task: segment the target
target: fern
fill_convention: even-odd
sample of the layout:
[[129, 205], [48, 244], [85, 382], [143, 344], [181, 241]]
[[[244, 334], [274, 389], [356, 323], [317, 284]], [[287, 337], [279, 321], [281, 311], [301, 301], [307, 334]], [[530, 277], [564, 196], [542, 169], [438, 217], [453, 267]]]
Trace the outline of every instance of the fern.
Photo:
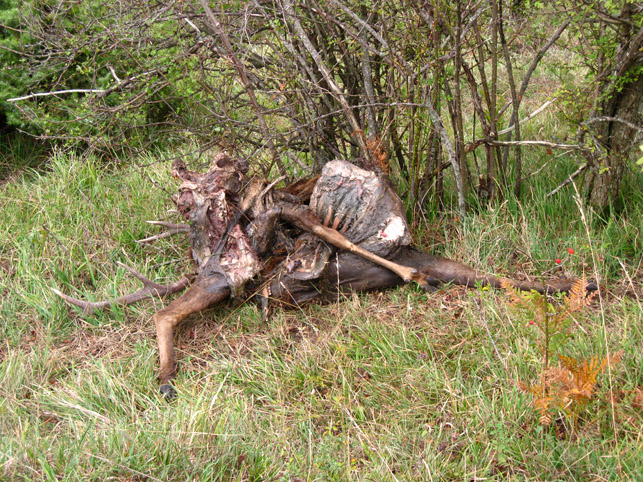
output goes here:
[[611, 357], [600, 358], [596, 356], [586, 359], [580, 360], [570, 357], [558, 355], [560, 362], [557, 366], [542, 372], [540, 383], [532, 385], [520, 384], [520, 388], [533, 396], [532, 406], [540, 413], [540, 422], [544, 425], [549, 425], [552, 421], [552, 412], [562, 411], [571, 418], [574, 428], [576, 428], [581, 410], [586, 406], [593, 397], [599, 374], [601, 374], [607, 366], [613, 366], [621, 362], [623, 352], [619, 351]]
[[559, 302], [537, 292], [521, 292], [503, 280], [502, 286], [508, 296], [509, 307], [522, 319], [538, 329], [538, 347], [544, 357], [538, 383], [532, 384], [518, 383], [521, 390], [532, 395], [532, 405], [540, 414], [539, 422], [544, 425], [550, 425], [553, 421], [553, 414], [562, 412], [571, 418], [572, 426], [576, 429], [581, 411], [593, 397], [598, 378], [605, 368], [619, 363], [622, 357], [622, 351], [613, 356], [601, 358], [596, 356], [581, 360], [559, 354], [557, 366], [550, 366], [551, 357], [566, 343], [570, 336], [573, 314], [581, 311], [591, 303], [597, 293], [586, 294], [587, 279], [582, 277], [574, 283], [566, 296]]

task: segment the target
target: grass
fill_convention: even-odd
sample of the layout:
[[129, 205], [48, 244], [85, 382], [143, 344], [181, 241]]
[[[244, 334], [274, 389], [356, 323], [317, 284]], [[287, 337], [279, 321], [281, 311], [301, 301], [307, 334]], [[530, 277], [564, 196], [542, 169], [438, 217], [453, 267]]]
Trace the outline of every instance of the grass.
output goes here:
[[[596, 396], [582, 416], [577, 432], [570, 431], [563, 416], [551, 427], [541, 427], [529, 396], [517, 388], [517, 381], [535, 382], [541, 362], [529, 325], [511, 317], [503, 292], [446, 287], [429, 295], [410, 285], [386, 292], [350, 296], [331, 305], [276, 312], [266, 324], [255, 305], [224, 305], [193, 316], [178, 332], [176, 342], [180, 371], [176, 385], [180, 396], [171, 404], [160, 398], [156, 379], [157, 355], [151, 316], [163, 303], [159, 301], [82, 316], [52, 295], [51, 286], [86, 298], [108, 298], [138, 287], [115, 262], [120, 260], [165, 283], [190, 270], [186, 260], [187, 241], [176, 238], [141, 247], [134, 241], [155, 231], [143, 221], [150, 219], [176, 220], [168, 193], [176, 188], [162, 157], [143, 160], [147, 168], [114, 168], [83, 157], [55, 155], [46, 174], [28, 170], [0, 187], [0, 310], [2, 337], [0, 350], [0, 477], [9, 480], [121, 481], [164, 480], [236, 481], [571, 480], [639, 480], [643, 470], [643, 411], [634, 391], [643, 385], [643, 321], [641, 269], [643, 207], [639, 177], [628, 180], [624, 210], [605, 221], [586, 210], [587, 226], [582, 220], [570, 189], [547, 201], [542, 198], [565, 174], [532, 178], [522, 203], [506, 202], [471, 216], [459, 224], [437, 219], [418, 236], [418, 242], [484, 270], [518, 277], [599, 274], [606, 289], [604, 300], [580, 317], [564, 353], [584, 358], [624, 349], [624, 361], [602, 378]], [[616, 402], [606, 403], [612, 386]], [[563, 257], [569, 246], [577, 254]]]
[[47, 144], [35, 138], [19, 132], [13, 132], [5, 134], [0, 133], [0, 184], [11, 181], [13, 177], [26, 170], [33, 169], [38, 169], [45, 165], [48, 159], [48, 153]]

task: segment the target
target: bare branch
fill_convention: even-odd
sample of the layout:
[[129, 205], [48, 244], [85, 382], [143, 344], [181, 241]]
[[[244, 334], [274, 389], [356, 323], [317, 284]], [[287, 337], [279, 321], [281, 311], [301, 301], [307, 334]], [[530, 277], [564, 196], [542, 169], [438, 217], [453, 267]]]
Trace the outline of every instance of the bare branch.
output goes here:
[[454, 171], [454, 175], [456, 183], [459, 211], [463, 217], [466, 213], [466, 202], [464, 196], [464, 185], [460, 165], [457, 158], [451, 141], [444, 125], [441, 117], [437, 111], [432, 106], [429, 100], [425, 105], [428, 111], [433, 126], [438, 133], [445, 149], [447, 150], [448, 156]]
[[[519, 121], [518, 124], [521, 125], [527, 122], [542, 112], [548, 107], [556, 101], [554, 100], [547, 101], [537, 109], [533, 112], [524, 118]], [[515, 129], [515, 125], [510, 125], [510, 126], [498, 132], [497, 135], [501, 135], [509, 133]]]
[[363, 155], [368, 159], [370, 158], [369, 152], [367, 148], [361, 126], [352, 111], [341, 88], [336, 83], [320, 55], [317, 49], [313, 45], [294, 12], [291, 0], [284, 0], [284, 11], [289, 19], [292, 23], [296, 34], [308, 52], [315, 62], [329, 86], [334, 96], [342, 106], [344, 113], [353, 131], [353, 136], [359, 145]]
[[62, 90], [49, 92], [35, 93], [20, 97], [7, 99], [7, 102], [16, 102], [33, 98], [50, 96], [74, 93], [97, 94], [102, 94], [107, 91], [104, 89], [68, 89], [66, 90]]
[[588, 125], [593, 123], [602, 122], [618, 122], [623, 124], [630, 128], [638, 131], [643, 133], [643, 127], [634, 124], [626, 120], [619, 117], [600, 116], [598, 117], [594, 117], [587, 120], [582, 123], [582, 125]]
[[587, 150], [587, 148], [574, 144], [561, 144], [545, 141], [504, 141], [486, 140], [481, 141], [485, 143], [498, 146], [535, 146], [548, 147], [554, 149], [558, 149], [579, 150], [583, 151]]
[[541, 61], [545, 54], [558, 39], [571, 22], [571, 19], [568, 19], [559, 26], [559, 27], [545, 44], [541, 48], [537, 53], [522, 81], [519, 93], [519, 98], [521, 101], [527, 89], [530, 79], [538, 64]]
[[556, 188], [545, 196], [548, 198], [554, 195], [567, 185], [571, 183], [575, 177], [577, 177], [581, 172], [587, 168], [588, 164], [589, 163], [584, 163], [573, 173], [562, 183]]
[[254, 88], [241, 62], [235, 53], [231, 43], [223, 27], [214, 14], [206, 0], [200, 0], [200, 3], [205, 12], [211, 27], [219, 38], [223, 44], [227, 55], [237, 71], [252, 106], [255, 111], [259, 123], [267, 146], [271, 154], [272, 162], [276, 163], [282, 176], [286, 174], [285, 168], [277, 154], [272, 135], [264, 116], [255, 94]]

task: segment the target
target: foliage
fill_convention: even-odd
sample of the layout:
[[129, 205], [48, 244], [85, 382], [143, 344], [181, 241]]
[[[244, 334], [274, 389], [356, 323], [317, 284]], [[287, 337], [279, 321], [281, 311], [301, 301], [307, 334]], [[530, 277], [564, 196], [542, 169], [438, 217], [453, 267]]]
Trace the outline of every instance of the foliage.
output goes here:
[[18, 8], [21, 0], [1, 0], [0, 5], [0, 129], [0, 134], [9, 124], [21, 126], [21, 121], [14, 111], [7, 108], [6, 99], [20, 94], [28, 89], [28, 75], [24, 68], [20, 67], [24, 65], [25, 60], [20, 54], [20, 42], [22, 35], [19, 30], [20, 20]]
[[[82, 2], [67, 2], [31, 0], [26, 2], [16, 2], [13, 8], [3, 10], [3, 32], [8, 32], [0, 47], [0, 52], [8, 58], [0, 78], [0, 95], [10, 123], [48, 140], [92, 149], [106, 154], [151, 147], [163, 133], [165, 145], [183, 134], [167, 132], [185, 108], [185, 100], [195, 95], [196, 83], [184, 72], [194, 69], [194, 59], [183, 59], [182, 54], [187, 47], [184, 32], [179, 26], [176, 15], [133, 1], [114, 3], [97, 0]], [[27, 95], [25, 100], [12, 102], [12, 108], [8, 108], [7, 98]]]
[[532, 385], [520, 384], [520, 388], [533, 396], [533, 405], [540, 414], [540, 424], [549, 425], [553, 422], [552, 413], [564, 412], [571, 419], [571, 425], [574, 429], [578, 429], [578, 421], [581, 411], [590, 401], [593, 396], [598, 376], [607, 366], [611, 367], [621, 362], [622, 352], [618, 352], [612, 357], [599, 358], [597, 355], [589, 359], [578, 360], [574, 358], [558, 355], [561, 364], [544, 369], [540, 376], [540, 381]]

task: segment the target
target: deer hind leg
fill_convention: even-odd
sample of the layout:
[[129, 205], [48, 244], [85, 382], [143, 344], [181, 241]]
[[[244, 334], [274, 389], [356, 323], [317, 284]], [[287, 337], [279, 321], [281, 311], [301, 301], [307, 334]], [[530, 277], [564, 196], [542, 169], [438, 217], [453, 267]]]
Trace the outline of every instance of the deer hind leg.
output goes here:
[[160, 373], [161, 393], [168, 398], [173, 398], [176, 394], [170, 383], [176, 374], [173, 341], [175, 327], [189, 315], [195, 313], [221, 301], [229, 296], [230, 290], [227, 282], [223, 274], [215, 273], [208, 276], [200, 276], [190, 288], [180, 297], [174, 300], [166, 307], [156, 313], [153, 318], [155, 322], [160, 363]]

